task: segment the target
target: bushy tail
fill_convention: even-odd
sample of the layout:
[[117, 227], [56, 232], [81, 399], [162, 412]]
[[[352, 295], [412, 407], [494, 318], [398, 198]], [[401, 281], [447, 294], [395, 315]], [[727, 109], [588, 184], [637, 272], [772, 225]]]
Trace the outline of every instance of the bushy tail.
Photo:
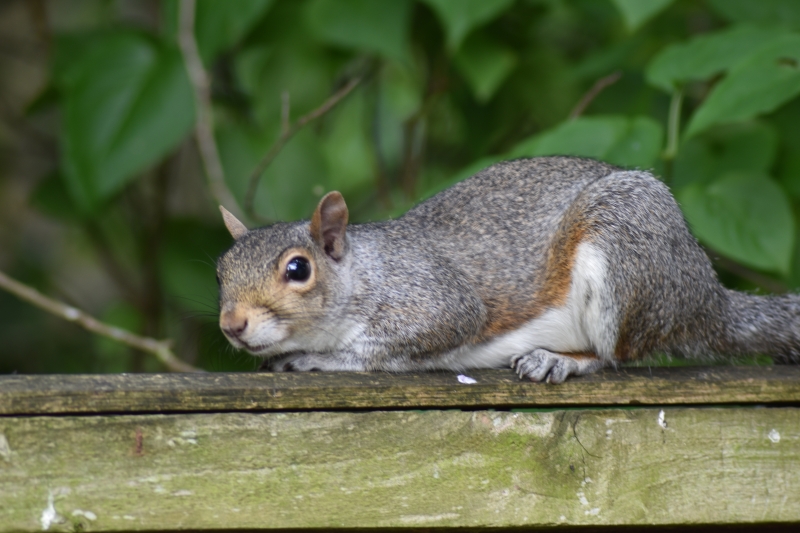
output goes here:
[[800, 295], [794, 294], [775, 296], [758, 296], [725, 289], [726, 303], [723, 307], [724, 335], [720, 338], [712, 340], [711, 344], [719, 353], [736, 354], [766, 354], [772, 356], [775, 362], [800, 364]]

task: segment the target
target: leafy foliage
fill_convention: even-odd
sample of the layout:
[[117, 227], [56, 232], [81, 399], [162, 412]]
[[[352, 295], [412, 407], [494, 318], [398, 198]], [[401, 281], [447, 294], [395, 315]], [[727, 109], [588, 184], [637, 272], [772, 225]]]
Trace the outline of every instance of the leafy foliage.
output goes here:
[[[747, 288], [765, 277], [788, 288], [800, 286], [800, 249], [796, 237], [800, 176], [800, 6], [796, 0], [424, 0], [198, 0], [195, 31], [200, 53], [212, 79], [215, 135], [230, 190], [243, 205], [250, 175], [290, 121], [315, 109], [351, 78], [363, 80], [348, 98], [299, 132], [262, 174], [254, 205], [258, 214], [275, 220], [306, 218], [322, 194], [334, 188], [345, 192], [354, 222], [387, 217], [500, 159], [569, 153], [601, 159], [624, 167], [652, 170], [672, 187], [696, 236], [712, 252], [744, 266], [735, 273], [720, 271], [725, 282]], [[175, 337], [185, 356], [208, 368], [252, 368], [250, 359], [220, 354], [225, 343], [213, 325], [215, 298], [213, 260], [229, 243], [200, 176], [191, 134], [195, 118], [193, 95], [177, 42], [178, 0], [164, 0], [149, 25], [116, 3], [92, 0], [82, 3], [90, 21], [54, 29], [48, 84], [30, 104], [30, 122], [56, 110], [59, 155], [31, 195], [32, 209], [66, 227], [84, 255], [115, 289], [97, 305], [96, 314], [150, 335]], [[119, 365], [120, 350], [58, 330], [63, 346], [84, 346], [86, 360], [59, 363], [56, 356], [45, 357], [49, 370], [112, 370], [149, 368], [134, 356]], [[38, 256], [21, 245], [15, 252], [10, 271], [39, 284], [65, 277], [56, 262], [31, 269]], [[18, 316], [31, 317], [0, 297], [0, 338], [17, 339]], [[593, 84], [617, 71], [620, 80], [590, 95]], [[30, 368], [22, 355], [2, 368]], [[42, 339], [29, 350], [56, 350]], [[195, 313], [209, 313], [209, 325]]]

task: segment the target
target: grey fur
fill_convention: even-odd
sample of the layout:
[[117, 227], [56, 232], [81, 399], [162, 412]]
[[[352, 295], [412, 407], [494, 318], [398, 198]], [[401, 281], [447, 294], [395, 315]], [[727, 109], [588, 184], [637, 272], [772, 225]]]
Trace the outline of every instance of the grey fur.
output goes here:
[[[493, 166], [418, 205], [396, 221], [347, 226], [345, 258], [332, 260], [310, 236], [308, 221], [277, 224], [245, 233], [218, 261], [223, 315], [245, 302], [301, 336], [314, 337], [314, 347], [281, 352], [282, 343], [261, 351], [268, 356], [267, 367], [276, 370], [370, 370], [403, 371], [439, 367], [455, 368], [458, 363], [448, 360], [470, 347], [488, 344], [564, 303], [563, 285], [570, 282], [576, 242], [588, 243], [601, 252], [607, 266], [600, 291], [586, 291], [582, 305], [593, 303], [602, 310], [601, 333], [588, 349], [599, 358], [578, 366], [546, 346], [536, 346], [528, 352], [506, 354], [521, 374], [535, 380], [562, 381], [569, 375], [591, 372], [608, 363], [637, 358], [656, 350], [685, 355], [762, 352], [771, 354], [780, 362], [800, 362], [800, 296], [758, 297], [727, 290], [718, 282], [708, 259], [689, 232], [677, 204], [664, 184], [646, 172], [627, 172], [593, 160], [568, 157], [549, 157], [508, 161]], [[306, 249], [316, 265], [316, 284], [306, 293], [276, 303], [270, 301], [272, 288], [264, 280], [275, 274], [276, 261], [286, 249]]]

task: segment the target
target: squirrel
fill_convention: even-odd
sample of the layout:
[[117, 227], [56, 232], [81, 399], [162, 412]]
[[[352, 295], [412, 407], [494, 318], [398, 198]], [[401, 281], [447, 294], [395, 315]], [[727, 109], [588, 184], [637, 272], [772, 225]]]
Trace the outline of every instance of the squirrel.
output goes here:
[[706, 254], [689, 231], [679, 207], [666, 185], [648, 172], [623, 169], [591, 159], [561, 156], [512, 160], [492, 166], [426, 200], [395, 220], [348, 225], [348, 209], [340, 192], [330, 192], [321, 199], [310, 221], [278, 223], [252, 231], [222, 207], [223, 219], [236, 243], [218, 259], [217, 278], [220, 288], [220, 327], [231, 343], [265, 359], [262, 369], [274, 371], [406, 371], [510, 367], [531, 381], [557, 383], [657, 351], [683, 356], [767, 353], [778, 363], [800, 363], [800, 295], [758, 296], [727, 289], [719, 282]]

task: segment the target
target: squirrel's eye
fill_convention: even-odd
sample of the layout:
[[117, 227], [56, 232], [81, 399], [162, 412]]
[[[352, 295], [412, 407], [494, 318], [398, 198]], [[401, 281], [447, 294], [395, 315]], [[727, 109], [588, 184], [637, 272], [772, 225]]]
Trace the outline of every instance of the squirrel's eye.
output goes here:
[[286, 279], [288, 280], [302, 282], [309, 279], [311, 272], [311, 266], [308, 260], [301, 257], [297, 257], [291, 260], [290, 260], [286, 267]]

